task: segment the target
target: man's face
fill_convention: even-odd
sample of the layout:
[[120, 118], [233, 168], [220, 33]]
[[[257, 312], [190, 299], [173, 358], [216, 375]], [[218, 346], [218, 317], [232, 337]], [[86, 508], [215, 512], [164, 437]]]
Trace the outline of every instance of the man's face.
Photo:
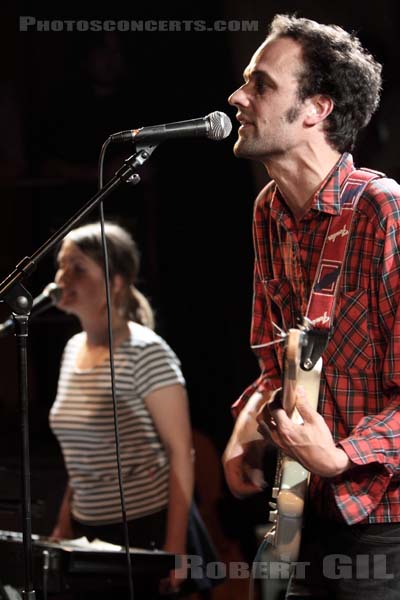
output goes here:
[[301, 46], [290, 38], [274, 38], [266, 40], [254, 54], [244, 73], [245, 83], [229, 97], [229, 103], [238, 108], [237, 118], [241, 124], [238, 131], [239, 136], [234, 148], [235, 156], [260, 160], [285, 154], [303, 143], [305, 130], [302, 123], [304, 104], [298, 97], [298, 78], [303, 69], [303, 63]]

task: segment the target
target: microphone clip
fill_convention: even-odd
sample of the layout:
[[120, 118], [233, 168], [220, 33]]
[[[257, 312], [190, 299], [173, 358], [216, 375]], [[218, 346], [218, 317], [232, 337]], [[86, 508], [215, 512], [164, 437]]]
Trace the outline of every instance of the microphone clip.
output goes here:
[[3, 297], [2, 299], [9, 307], [13, 313], [20, 315], [29, 315], [32, 308], [33, 300], [32, 296], [28, 290], [19, 282], [18, 282], [13, 285]]
[[141, 142], [137, 143], [137, 151], [125, 160], [123, 166], [114, 175], [122, 180], [122, 181], [131, 185], [137, 185], [140, 181], [140, 176], [136, 173], [133, 170], [142, 166], [148, 159], [157, 146], [157, 144], [152, 144]]

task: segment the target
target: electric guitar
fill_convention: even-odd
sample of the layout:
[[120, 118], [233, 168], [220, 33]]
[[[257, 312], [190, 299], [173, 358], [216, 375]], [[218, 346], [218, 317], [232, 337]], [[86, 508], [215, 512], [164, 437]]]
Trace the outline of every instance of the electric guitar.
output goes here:
[[[301, 537], [302, 519], [309, 478], [309, 472], [299, 463], [293, 459], [280, 453], [272, 496], [269, 529], [265, 536], [265, 550], [262, 554], [262, 562], [268, 563], [275, 566], [275, 571], [280, 571], [274, 581], [273, 570], [269, 569], [269, 577], [262, 583], [269, 589], [265, 597], [269, 600], [277, 600], [284, 597], [287, 580], [283, 575], [289, 572], [290, 565], [298, 559]], [[295, 406], [296, 387], [300, 385], [304, 387], [309, 403], [313, 408], [317, 410], [322, 359], [318, 360], [312, 370], [308, 371], [302, 369], [300, 365], [302, 349], [306, 341], [307, 331], [293, 328], [288, 331], [285, 340], [285, 348], [284, 371], [282, 393], [282, 406], [293, 421], [301, 424], [302, 420]], [[282, 568], [282, 563], [286, 563], [287, 569]]]

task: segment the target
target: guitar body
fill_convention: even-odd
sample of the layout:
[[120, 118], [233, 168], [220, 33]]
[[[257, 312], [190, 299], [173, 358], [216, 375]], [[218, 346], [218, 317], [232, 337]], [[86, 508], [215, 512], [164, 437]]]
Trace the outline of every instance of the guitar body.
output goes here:
[[[304, 505], [308, 486], [309, 472], [299, 463], [286, 455], [282, 460], [279, 491], [277, 497], [277, 509], [278, 517], [276, 521], [275, 545], [280, 560], [287, 562], [295, 562], [298, 557], [301, 538], [302, 518], [304, 510]], [[310, 404], [315, 410], [317, 409], [322, 359], [320, 358], [312, 371], [304, 371], [299, 368], [297, 375], [297, 385], [303, 386]], [[291, 418], [298, 422], [302, 421], [294, 407]]]
[[[298, 560], [301, 540], [302, 521], [309, 477], [309, 472], [298, 462], [287, 456], [282, 456], [277, 477], [278, 486], [273, 489], [273, 501], [271, 505], [275, 509], [270, 512], [270, 529], [266, 534], [260, 554], [261, 561], [266, 564], [265, 573], [266, 577], [262, 577], [263, 587], [263, 599], [268, 600], [280, 600], [284, 598], [289, 576], [290, 565]], [[319, 388], [322, 365], [321, 357], [310, 372], [300, 368], [301, 351], [306, 333], [299, 329], [290, 329], [287, 335], [285, 358], [285, 366], [282, 393], [282, 405], [291, 419], [298, 423], [303, 422], [295, 406], [296, 389], [299, 384], [304, 388], [310, 405], [316, 410], [318, 405]]]

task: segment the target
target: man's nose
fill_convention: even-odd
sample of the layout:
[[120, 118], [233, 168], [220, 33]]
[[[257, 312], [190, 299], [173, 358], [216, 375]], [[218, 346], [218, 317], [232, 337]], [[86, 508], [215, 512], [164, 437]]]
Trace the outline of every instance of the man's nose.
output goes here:
[[236, 90], [229, 96], [228, 101], [230, 105], [235, 106], [246, 106], [248, 103], [247, 95], [246, 95], [245, 91], [242, 86]]

